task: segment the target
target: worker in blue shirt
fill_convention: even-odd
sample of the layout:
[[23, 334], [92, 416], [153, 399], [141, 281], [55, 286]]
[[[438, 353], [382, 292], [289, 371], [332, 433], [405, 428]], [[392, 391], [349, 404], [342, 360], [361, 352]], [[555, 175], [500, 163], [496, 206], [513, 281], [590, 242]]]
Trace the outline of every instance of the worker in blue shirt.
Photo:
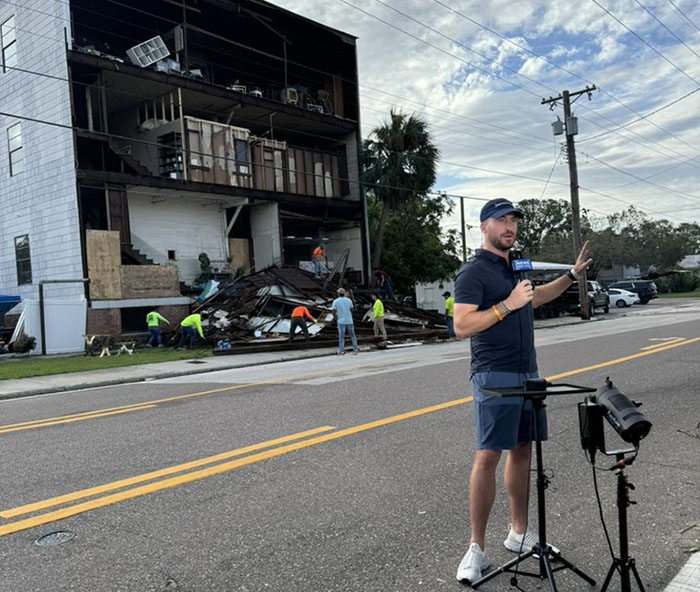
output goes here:
[[337, 320], [339, 343], [337, 355], [345, 355], [345, 336], [346, 332], [349, 334], [353, 348], [353, 355], [360, 351], [359, 350], [355, 333], [352, 312], [354, 306], [353, 301], [346, 297], [346, 292], [343, 288], [339, 288], [337, 292], [338, 296], [332, 303], [331, 308], [334, 312]]

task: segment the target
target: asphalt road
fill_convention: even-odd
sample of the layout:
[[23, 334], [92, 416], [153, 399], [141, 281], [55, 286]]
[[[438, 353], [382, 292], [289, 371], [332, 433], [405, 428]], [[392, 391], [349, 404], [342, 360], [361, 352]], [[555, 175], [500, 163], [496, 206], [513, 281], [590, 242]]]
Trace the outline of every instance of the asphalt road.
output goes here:
[[[471, 391], [467, 382], [468, 352], [465, 343], [455, 343], [284, 363], [139, 384], [0, 402], [3, 480], [0, 484], [0, 590], [11, 592], [56, 590], [145, 592], [158, 591], [401, 591], [466, 589], [453, 576], [468, 543], [467, 478], [473, 452]], [[585, 325], [537, 331], [538, 357], [542, 376], [599, 387], [608, 375], [627, 395], [644, 403], [643, 409], [654, 425], [627, 477], [636, 486], [629, 514], [630, 548], [648, 592], [661, 591], [685, 562], [689, 549], [700, 546], [700, 413], [697, 408], [700, 379], [700, 313], [696, 310], [656, 308]], [[601, 583], [611, 560], [598, 514], [591, 469], [580, 448], [576, 407], [582, 395], [548, 397], [550, 439], [544, 446], [544, 462], [552, 482], [547, 492], [548, 538], [577, 566]], [[508, 526], [507, 502], [501, 488], [496, 500], [487, 537], [487, 551], [496, 565], [513, 557], [502, 545]], [[598, 471], [597, 479], [607, 524], [617, 548], [616, 478], [612, 472]], [[560, 590], [592, 590], [568, 570], [556, 574]], [[39, 537], [59, 531], [74, 537], [60, 545], [38, 546]], [[508, 574], [500, 576], [479, 589], [510, 590]], [[549, 589], [537, 579], [522, 577], [518, 584], [525, 590]], [[600, 468], [614, 463], [599, 457]], [[620, 590], [617, 577], [610, 590]], [[532, 559], [524, 567], [537, 569]]]

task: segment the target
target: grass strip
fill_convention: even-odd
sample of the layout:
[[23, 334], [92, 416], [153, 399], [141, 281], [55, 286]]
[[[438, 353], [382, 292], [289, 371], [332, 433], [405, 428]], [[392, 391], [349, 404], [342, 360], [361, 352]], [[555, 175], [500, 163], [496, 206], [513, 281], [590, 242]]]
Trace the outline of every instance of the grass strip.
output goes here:
[[153, 349], [139, 349], [134, 351], [133, 355], [126, 354], [107, 356], [100, 358], [96, 356], [55, 356], [39, 357], [35, 356], [19, 357], [7, 357], [0, 360], [0, 380], [18, 379], [49, 375], [117, 368], [140, 365], [212, 357], [211, 349], [191, 350], [176, 350], [168, 348], [155, 348]]

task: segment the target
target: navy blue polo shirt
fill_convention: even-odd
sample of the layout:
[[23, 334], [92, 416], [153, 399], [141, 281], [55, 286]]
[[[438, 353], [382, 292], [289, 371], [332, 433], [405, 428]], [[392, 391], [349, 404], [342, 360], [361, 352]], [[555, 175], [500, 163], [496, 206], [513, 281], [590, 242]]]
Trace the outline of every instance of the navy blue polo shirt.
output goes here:
[[[471, 336], [471, 373], [490, 371], [516, 372], [523, 373], [537, 371], [534, 337], [533, 310], [530, 304], [509, 314], [501, 321], [482, 332]], [[504, 258], [485, 250], [479, 250], [461, 268], [456, 278], [455, 303], [477, 305], [479, 311], [488, 309], [506, 299], [519, 280]]]

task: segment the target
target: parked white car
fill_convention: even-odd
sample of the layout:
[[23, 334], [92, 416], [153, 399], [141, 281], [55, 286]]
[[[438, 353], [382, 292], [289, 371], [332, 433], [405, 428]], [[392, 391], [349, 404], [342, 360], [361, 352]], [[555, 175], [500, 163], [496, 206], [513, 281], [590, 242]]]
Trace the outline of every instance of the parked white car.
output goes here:
[[627, 307], [640, 302], [640, 299], [638, 294], [626, 290], [615, 288], [610, 288], [608, 291], [609, 300], [611, 305], [613, 304], [619, 308]]

